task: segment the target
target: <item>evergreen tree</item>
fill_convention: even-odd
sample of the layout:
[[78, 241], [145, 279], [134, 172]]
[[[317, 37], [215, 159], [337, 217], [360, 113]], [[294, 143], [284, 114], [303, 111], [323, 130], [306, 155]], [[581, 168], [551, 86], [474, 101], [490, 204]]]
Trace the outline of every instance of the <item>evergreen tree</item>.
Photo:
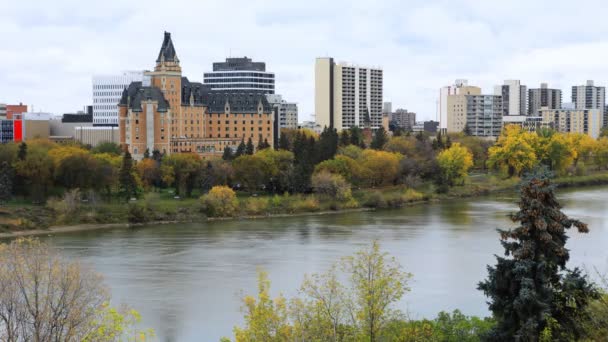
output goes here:
[[450, 136], [448, 135], [446, 138], [445, 144], [445, 148], [448, 149], [452, 146], [452, 144]]
[[270, 145], [267, 140], [268, 139], [262, 139], [262, 135], [260, 135], [258, 141], [257, 151], [259, 151], [270, 147]]
[[22, 161], [26, 159], [27, 155], [27, 144], [24, 142], [23, 142], [19, 145], [18, 158], [18, 159]]
[[291, 150], [291, 148], [288, 136], [287, 135], [287, 134], [282, 133], [284, 134], [280, 134], [279, 143], [278, 148], [280, 149], [287, 150]]
[[246, 146], [244, 142], [244, 140], [241, 140], [240, 144], [239, 144], [235, 153], [234, 157], [237, 158], [242, 155], [244, 155], [246, 150]]
[[347, 130], [342, 130], [341, 134], [340, 132], [339, 146], [343, 147], [347, 146], [351, 143], [350, 138], [349, 131]]
[[2, 161], [0, 165], [0, 203], [7, 201], [11, 198], [12, 194], [13, 184], [14, 171], [10, 164], [6, 161]]
[[233, 159], [233, 157], [232, 148], [231, 148], [228, 146], [227, 145], [224, 149], [222, 157], [223, 160], [229, 161]]
[[465, 125], [465, 126], [463, 130], [464, 135], [469, 136], [473, 135], [472, 134], [472, 132], [468, 123], [466, 124]]
[[314, 164], [333, 158], [337, 152], [338, 146], [338, 142], [339, 138], [336, 129], [326, 127], [320, 135], [315, 154], [313, 161]]
[[136, 180], [133, 171], [133, 162], [131, 154], [127, 150], [123, 156], [122, 163], [121, 167], [119, 171], [119, 176], [120, 192], [123, 197], [128, 200], [133, 197], [137, 196], [138, 189]]
[[384, 146], [387, 143], [388, 139], [386, 131], [383, 126], [380, 126], [380, 127], [376, 132], [370, 145], [371, 149], [381, 150]]
[[149, 159], [150, 157], [150, 153], [149, 148], [146, 148], [146, 149], [143, 156], [144, 159]]
[[433, 148], [437, 150], [444, 149], [443, 137], [442, 136], [441, 131], [438, 131], [435, 141], [433, 141]]
[[253, 155], [254, 153], [254, 146], [251, 138], [249, 138], [246, 146], [245, 153], [245, 154], [249, 155]]
[[160, 162], [162, 158], [162, 155], [158, 149], [154, 149], [152, 153], [152, 159], [158, 162]]
[[510, 217], [515, 222], [519, 222], [519, 227], [511, 230], [499, 230], [501, 243], [505, 250], [505, 257], [497, 257], [497, 265], [488, 267], [488, 278], [479, 284], [479, 288], [490, 299], [489, 307], [498, 323], [486, 339], [493, 341], [538, 341], [542, 334], [543, 339], [561, 341], [579, 340], [582, 330], [580, 323], [586, 307], [590, 300], [597, 297], [597, 292], [579, 270], [570, 271], [565, 267], [570, 255], [565, 246], [568, 237], [565, 231], [573, 226], [583, 233], [588, 232], [587, 225], [577, 220], [568, 218], [560, 209], [547, 173], [543, 171], [529, 177], [522, 186], [518, 212]]
[[364, 148], [364, 142], [362, 130], [358, 127], [354, 126], [350, 128], [349, 136], [350, 134], [350, 144]]
[[291, 184], [292, 191], [299, 192], [306, 192], [310, 190], [311, 176], [314, 170], [315, 146], [315, 138], [307, 138], [305, 134], [298, 132], [295, 136], [293, 145], [294, 161], [293, 175], [291, 178], [292, 186]]
[[264, 142], [262, 146], [262, 149], [266, 149], [271, 147], [267, 139], [265, 137]]

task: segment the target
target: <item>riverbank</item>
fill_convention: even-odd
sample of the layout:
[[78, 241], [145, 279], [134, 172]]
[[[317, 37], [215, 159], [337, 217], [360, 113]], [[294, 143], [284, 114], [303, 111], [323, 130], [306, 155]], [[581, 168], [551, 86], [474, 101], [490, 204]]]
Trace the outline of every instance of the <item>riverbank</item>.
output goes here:
[[[251, 196], [247, 194], [239, 194], [240, 209], [239, 214], [234, 217], [207, 217], [201, 210], [200, 200], [193, 198], [176, 200], [168, 193], [149, 193], [143, 198], [127, 205], [123, 202], [88, 204], [66, 213], [62, 213], [44, 206], [38, 206], [18, 202], [0, 207], [0, 238], [10, 238], [26, 236], [44, 235], [105, 229], [130, 228], [142, 225], [200, 222], [223, 220], [246, 220], [276, 217], [311, 215], [323, 215], [372, 210], [398, 208], [432, 202], [491, 195], [503, 192], [511, 192], [517, 189], [519, 179], [504, 179], [488, 174], [473, 174], [464, 186], [451, 187], [449, 193], [437, 194], [432, 184], [420, 184], [411, 188], [400, 186], [366, 189], [354, 189], [351, 201], [338, 201], [334, 198], [315, 195], [300, 195]], [[596, 173], [591, 175], [581, 176], [557, 177], [554, 182], [558, 188], [563, 188], [608, 185], [608, 173]]]

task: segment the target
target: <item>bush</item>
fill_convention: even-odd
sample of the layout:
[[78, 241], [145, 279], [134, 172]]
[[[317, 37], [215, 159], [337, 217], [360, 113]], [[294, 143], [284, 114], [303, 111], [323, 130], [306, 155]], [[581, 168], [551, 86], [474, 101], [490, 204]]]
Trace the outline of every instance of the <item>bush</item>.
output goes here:
[[386, 207], [386, 203], [385, 199], [383, 195], [380, 191], [371, 191], [366, 197], [363, 203], [363, 206], [370, 208], [384, 208]]
[[335, 198], [341, 201], [346, 201], [352, 198], [352, 194], [350, 184], [348, 184], [342, 176], [337, 174], [332, 174], [327, 171], [321, 171], [312, 175], [312, 186], [315, 192], [321, 194], [327, 195]]
[[421, 193], [416, 191], [412, 189], [407, 189], [404, 194], [403, 197], [406, 203], [407, 202], [411, 202], [420, 201], [426, 199], [426, 196]]
[[146, 209], [144, 206], [137, 203], [129, 203], [128, 208], [128, 214], [127, 218], [129, 223], [143, 223], [147, 221]]
[[268, 212], [269, 204], [269, 200], [265, 198], [255, 198], [253, 197], [248, 199], [245, 203], [245, 212], [250, 215], [256, 215], [267, 214]]
[[314, 197], [311, 196], [303, 198], [294, 198], [290, 201], [289, 206], [290, 212], [311, 212], [318, 211], [320, 208], [318, 200]]
[[226, 186], [214, 186], [209, 192], [209, 193], [201, 197], [203, 208], [207, 215], [213, 217], [230, 217], [237, 214], [239, 203], [235, 193], [232, 189]]

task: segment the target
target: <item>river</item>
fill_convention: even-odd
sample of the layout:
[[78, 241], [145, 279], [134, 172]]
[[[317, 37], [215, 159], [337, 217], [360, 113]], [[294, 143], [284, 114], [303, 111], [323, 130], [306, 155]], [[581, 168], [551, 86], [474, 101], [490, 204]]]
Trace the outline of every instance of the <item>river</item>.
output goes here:
[[[433, 317], [440, 311], [459, 308], [467, 315], [488, 315], [486, 299], [475, 285], [486, 276], [486, 265], [495, 263], [493, 255], [502, 253], [495, 228], [512, 227], [506, 215], [516, 210], [515, 195], [500, 195], [419, 205], [396, 210], [249, 220], [223, 221], [200, 224], [181, 224], [61, 234], [45, 238], [71, 258], [77, 258], [101, 272], [111, 289], [114, 303], [124, 303], [138, 310], [143, 316], [143, 326], [153, 328], [161, 341], [218, 341], [221, 336], [232, 336], [233, 326], [242, 322], [242, 315], [239, 311], [242, 292], [254, 293], [256, 289], [256, 268], [261, 267], [269, 273], [273, 294], [280, 292], [287, 296], [295, 294], [305, 273], [322, 272], [341, 257], [349, 255], [378, 238], [382, 249], [396, 257], [406, 270], [414, 274], [410, 291], [397, 306], [414, 318]], [[589, 224], [591, 232], [587, 234], [570, 233], [571, 266], [583, 266], [590, 269], [608, 270], [608, 186], [559, 191], [559, 197], [566, 213]]]

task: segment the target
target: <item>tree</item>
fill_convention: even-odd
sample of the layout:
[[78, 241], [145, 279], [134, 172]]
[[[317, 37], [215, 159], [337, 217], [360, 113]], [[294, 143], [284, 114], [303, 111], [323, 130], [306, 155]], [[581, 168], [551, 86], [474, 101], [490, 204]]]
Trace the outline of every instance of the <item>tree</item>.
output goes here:
[[258, 271], [258, 299], [247, 295], [243, 300], [243, 306], [242, 310], [245, 315], [245, 322], [243, 328], [235, 327], [234, 330], [236, 342], [270, 341], [271, 342], [290, 341], [292, 334], [292, 330], [288, 322], [288, 314], [287, 303], [284, 297], [280, 296], [273, 300], [269, 295], [270, 285], [266, 272]]
[[387, 134], [386, 131], [383, 126], [379, 126], [381, 127], [375, 132], [374, 137], [370, 145], [372, 149], [380, 150], [384, 147], [388, 140]]
[[466, 147], [461, 146], [460, 143], [454, 143], [451, 147], [446, 149], [439, 153], [437, 159], [441, 172], [440, 176], [441, 182], [447, 184], [448, 186], [452, 186], [457, 183], [463, 184], [465, 179], [466, 179], [468, 170], [473, 166], [473, 157]]
[[313, 174], [311, 183], [314, 190], [317, 193], [329, 196], [337, 199], [341, 201], [346, 201], [352, 198], [351, 187], [340, 174], [332, 174], [324, 170], [320, 172]]
[[0, 203], [7, 201], [12, 197], [14, 171], [10, 164], [6, 161], [2, 161], [0, 164]]
[[73, 189], [78, 188], [83, 190], [97, 188], [104, 185], [98, 179], [100, 164], [97, 159], [86, 153], [77, 153], [63, 158], [56, 167], [54, 172], [56, 182], [68, 189]]
[[234, 216], [238, 210], [239, 203], [235, 193], [232, 189], [226, 186], [214, 186], [207, 194], [201, 197], [202, 202], [207, 215], [215, 217], [227, 217]]
[[351, 316], [355, 319], [354, 325], [359, 328], [366, 341], [376, 342], [380, 331], [390, 319], [395, 317], [390, 305], [400, 300], [408, 289], [407, 284], [412, 275], [402, 271], [401, 267], [395, 259], [380, 251], [380, 247], [377, 241], [374, 241], [369, 249], [359, 251], [353, 256], [345, 258], [342, 262], [342, 268], [350, 277], [353, 297], [347, 305]]
[[342, 130], [340, 134], [339, 142], [339, 146], [342, 147], [348, 146], [351, 142], [350, 136], [348, 130]]
[[235, 153], [234, 158], [238, 158], [240, 156], [245, 154], [247, 148], [243, 140], [241, 140], [240, 144], [239, 144]]
[[370, 186], [390, 185], [396, 181], [399, 174], [399, 163], [402, 158], [402, 156], [396, 153], [368, 149], [363, 151], [358, 160], [361, 168], [360, 181]]
[[593, 151], [593, 157], [594, 163], [600, 170], [608, 167], [608, 137], [601, 137], [597, 142]]
[[279, 143], [278, 148], [280, 149], [287, 150], [291, 150], [290, 142], [287, 134], [283, 133], [281, 133], [279, 139]]
[[463, 134], [466, 136], [471, 136], [472, 134], [472, 132], [470, 127], [468, 123], [466, 123], [463, 130]]
[[149, 148], [146, 148], [145, 153], [144, 151], [143, 158], [145, 159], [149, 159], [150, 157], [150, 153]]
[[27, 144], [24, 142], [22, 142], [19, 146], [18, 155], [18, 159], [22, 161], [26, 159], [27, 155]]
[[363, 148], [365, 148], [365, 143], [363, 137], [363, 133], [361, 129], [357, 126], [352, 126], [349, 131], [350, 140], [350, 144]]
[[102, 142], [92, 149], [92, 153], [96, 154], [103, 153], [107, 153], [115, 155], [121, 155], [123, 151], [119, 145], [113, 142]]
[[[198, 182], [198, 177], [200, 173], [200, 169], [204, 166], [201, 158], [197, 154], [191, 153], [181, 153], [177, 154], [173, 154], [164, 158], [163, 164], [173, 169], [174, 184], [176, 189], [176, 193], [182, 196], [190, 196]], [[171, 172], [168, 169], [167, 172]]]
[[154, 333], [133, 330], [133, 325], [140, 320], [139, 314], [133, 310], [126, 308], [119, 310], [112, 308], [107, 304], [110, 300], [109, 291], [103, 283], [100, 275], [84, 267], [77, 262], [61, 257], [56, 251], [45, 244], [33, 239], [18, 239], [7, 245], [0, 245], [0, 329], [4, 341], [98, 341], [103, 342], [120, 341], [127, 336], [141, 336], [145, 338]]
[[52, 159], [46, 150], [41, 148], [32, 148], [26, 154], [25, 159], [17, 161], [15, 164], [16, 174], [21, 177], [27, 186], [29, 194], [35, 202], [40, 203], [44, 201], [46, 197], [48, 188], [52, 185], [53, 178], [54, 164]]
[[585, 233], [589, 231], [587, 225], [577, 220], [571, 219], [562, 212], [553, 191], [554, 187], [549, 181], [550, 174], [541, 171], [526, 179], [521, 188], [520, 210], [510, 218], [520, 224], [517, 228], [509, 230], [499, 230], [501, 243], [505, 251], [505, 257], [497, 257], [497, 265], [488, 267], [488, 278], [479, 284], [479, 288], [490, 299], [489, 307], [498, 323], [487, 338], [491, 340], [504, 341], [508, 340], [535, 341], [542, 335], [549, 340], [579, 340], [582, 330], [579, 319], [590, 300], [597, 297], [597, 293], [585, 278], [577, 269], [570, 271], [565, 267], [570, 254], [565, 245], [568, 238], [565, 231], [573, 226], [580, 232]]
[[524, 132], [518, 125], [507, 125], [504, 129], [495, 145], [489, 148], [488, 153], [488, 166], [491, 168], [505, 169], [509, 177], [519, 176], [525, 171], [531, 170], [537, 163], [537, 157], [534, 146], [538, 144], [538, 138], [535, 133]]
[[161, 173], [158, 162], [149, 158], [145, 158], [136, 164], [135, 169], [145, 188], [148, 189], [152, 187], [160, 185], [161, 177]]
[[232, 152], [232, 148], [228, 146], [227, 145], [224, 149], [222, 157], [223, 160], [229, 161], [233, 159], [234, 157]]
[[237, 158], [232, 162], [235, 180], [240, 183], [251, 193], [255, 192], [270, 181], [273, 166], [268, 160], [257, 154], [255, 155], [245, 155]]
[[314, 164], [333, 158], [337, 152], [338, 146], [338, 142], [339, 138], [336, 130], [334, 129], [324, 128], [323, 132], [320, 134], [319, 139], [315, 144], [315, 155], [313, 161]]
[[246, 146], [245, 153], [245, 154], [249, 155], [253, 155], [254, 153], [254, 146], [251, 138], [249, 138]]
[[260, 133], [258, 141], [257, 151], [260, 151], [264, 149], [270, 148], [270, 144], [268, 143], [267, 139], [262, 139], [262, 135]]
[[126, 151], [123, 156], [122, 163], [119, 173], [119, 177], [120, 191], [122, 197], [128, 200], [138, 195], [138, 186], [137, 181], [134, 174], [133, 166], [133, 162], [130, 152]]

